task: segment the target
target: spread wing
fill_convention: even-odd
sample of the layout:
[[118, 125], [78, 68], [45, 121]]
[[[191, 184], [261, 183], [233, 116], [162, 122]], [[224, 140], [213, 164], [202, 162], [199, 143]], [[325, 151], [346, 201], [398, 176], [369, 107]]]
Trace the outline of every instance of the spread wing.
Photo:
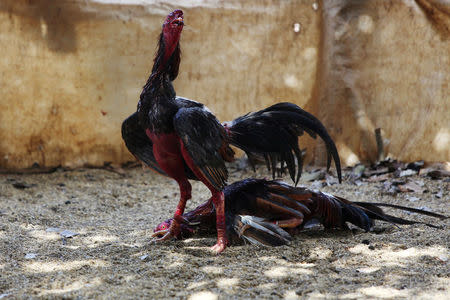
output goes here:
[[225, 130], [215, 117], [215, 116], [205, 109], [200, 107], [187, 107], [180, 108], [174, 118], [174, 128], [183, 143], [188, 155], [192, 158], [193, 162], [211, 185], [218, 190], [222, 190], [225, 185], [228, 177], [228, 173], [224, 161], [232, 157], [232, 150], [229, 148]]
[[[126, 119], [122, 124], [122, 137], [128, 150], [140, 161], [152, 169], [164, 176], [168, 176], [161, 168], [158, 164], [154, 156], [153, 151], [153, 144], [146, 134], [144, 129], [140, 126], [137, 112], [135, 112]], [[191, 170], [185, 164], [185, 171], [186, 175], [189, 179], [198, 180]]]

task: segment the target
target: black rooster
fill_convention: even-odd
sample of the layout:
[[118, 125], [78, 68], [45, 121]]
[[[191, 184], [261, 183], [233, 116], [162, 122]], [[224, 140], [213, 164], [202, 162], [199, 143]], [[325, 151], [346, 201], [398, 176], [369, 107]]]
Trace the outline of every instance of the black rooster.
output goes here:
[[298, 143], [298, 137], [305, 131], [313, 137], [320, 136], [326, 143], [329, 169], [332, 157], [335, 162], [339, 181], [341, 181], [340, 161], [335, 144], [320, 121], [294, 104], [288, 103], [279, 103], [260, 111], [247, 114], [223, 125], [216, 118], [203, 104], [177, 96], [171, 82], [177, 77], [180, 63], [180, 49], [179, 40], [184, 23], [182, 10], [175, 10], [166, 17], [159, 40], [159, 46], [154, 62], [151, 74], [140, 96], [137, 111], [125, 120], [122, 125], [122, 136], [128, 149], [138, 159], [146, 165], [160, 173], [176, 180], [180, 189], [180, 200], [169, 229], [168, 227], [155, 234], [162, 236], [159, 240], [164, 240], [179, 235], [186, 201], [191, 198], [191, 186], [188, 179], [201, 180], [211, 192], [210, 205], [214, 204], [216, 211], [216, 220], [218, 239], [212, 250], [218, 253], [224, 250], [228, 242], [225, 233], [224, 196], [223, 191], [228, 175], [224, 161], [233, 161], [234, 152], [229, 145], [234, 145], [244, 150], [250, 158], [259, 157], [265, 158], [274, 175], [277, 164], [281, 163], [282, 170], [285, 164], [292, 179], [297, 184], [302, 168], [302, 158]]
[[[379, 203], [352, 202], [345, 199], [318, 191], [313, 191], [303, 187], [293, 187], [281, 182], [256, 179], [246, 179], [232, 184], [224, 188], [225, 200], [225, 211], [227, 226], [227, 235], [230, 240], [243, 240], [260, 245], [277, 246], [287, 244], [291, 239], [291, 234], [298, 232], [305, 226], [312, 223], [320, 223], [326, 228], [336, 228], [347, 229], [347, 221], [367, 231], [373, 227], [375, 219], [397, 224], [424, 224], [431, 227], [438, 227], [434, 225], [400, 218], [384, 213], [380, 207], [384, 206], [444, 219], [448, 217], [438, 214], [418, 209], [389, 204]], [[195, 231], [202, 231], [206, 232], [214, 230], [215, 210], [207, 201], [206, 203], [183, 215], [186, 221], [182, 226], [178, 238], [190, 237]], [[172, 219], [160, 223], [156, 228], [155, 233], [170, 226]]]

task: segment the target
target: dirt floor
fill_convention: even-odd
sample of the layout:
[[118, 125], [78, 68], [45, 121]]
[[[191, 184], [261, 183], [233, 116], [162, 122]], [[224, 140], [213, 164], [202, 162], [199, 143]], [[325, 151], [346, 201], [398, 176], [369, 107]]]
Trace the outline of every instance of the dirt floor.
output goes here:
[[[161, 244], [152, 244], [150, 236], [155, 225], [173, 214], [178, 198], [177, 186], [169, 179], [139, 168], [125, 170], [125, 176], [110, 171], [99, 169], [61, 170], [48, 174], [18, 175], [0, 175], [0, 299], [21, 298], [178, 298], [201, 299], [231, 298], [341, 298], [346, 299], [367, 298], [401, 298], [450, 299], [449, 237], [448, 220], [444, 221], [402, 213], [396, 215], [425, 220], [448, 228], [435, 229], [420, 225], [398, 227], [381, 222], [377, 223], [376, 233], [366, 233], [360, 230], [336, 231], [310, 230], [296, 236], [290, 245], [272, 248], [260, 248], [250, 245], [231, 246], [220, 256], [212, 255], [208, 250], [215, 242], [214, 236], [193, 238], [183, 241], [172, 241]], [[348, 182], [322, 187], [323, 191], [337, 194], [351, 200], [385, 202], [424, 208], [449, 215], [449, 180], [435, 180], [415, 175], [407, 179], [421, 181], [427, 191], [423, 193], [400, 193], [395, 196], [384, 194], [382, 182], [352, 184]], [[208, 198], [208, 193], [199, 183], [193, 183], [193, 199], [188, 204], [189, 210]], [[252, 172], [238, 171], [232, 168], [230, 182], [256, 175]], [[300, 184], [308, 185], [303, 179]]]

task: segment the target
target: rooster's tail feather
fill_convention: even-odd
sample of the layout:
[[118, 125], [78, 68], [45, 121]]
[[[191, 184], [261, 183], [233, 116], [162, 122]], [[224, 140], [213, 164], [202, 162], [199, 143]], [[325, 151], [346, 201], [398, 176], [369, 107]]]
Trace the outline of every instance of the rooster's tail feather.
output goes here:
[[[302, 135], [306, 131], [310, 136], [314, 138], [318, 135], [324, 140], [327, 150], [327, 169], [330, 167], [332, 158], [334, 159], [339, 181], [342, 181], [340, 161], [336, 146], [334, 142], [321, 122], [311, 114], [305, 111], [296, 105], [291, 103], [279, 103], [259, 111], [247, 114], [232, 121], [229, 128], [231, 144], [244, 150], [252, 163], [254, 157], [261, 157], [265, 159], [268, 167], [272, 172], [273, 177], [275, 177], [276, 167], [279, 161], [282, 167], [286, 164], [289, 173], [292, 180], [297, 184], [301, 175], [303, 162], [302, 159], [302, 152], [299, 147], [298, 142], [298, 137]], [[297, 161], [297, 168], [295, 161]]]

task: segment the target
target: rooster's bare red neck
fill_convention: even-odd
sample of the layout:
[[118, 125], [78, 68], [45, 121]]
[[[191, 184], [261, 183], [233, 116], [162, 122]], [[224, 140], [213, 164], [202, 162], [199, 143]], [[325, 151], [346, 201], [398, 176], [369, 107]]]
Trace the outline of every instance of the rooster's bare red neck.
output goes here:
[[179, 42], [183, 26], [184, 26], [183, 19], [183, 12], [180, 10], [176, 10], [168, 15], [163, 25], [162, 33], [160, 35], [158, 51], [154, 61], [154, 65], [152, 71], [152, 77], [161, 77], [157, 75], [168, 75], [170, 82], [177, 78], [180, 60], [180, 49]]

